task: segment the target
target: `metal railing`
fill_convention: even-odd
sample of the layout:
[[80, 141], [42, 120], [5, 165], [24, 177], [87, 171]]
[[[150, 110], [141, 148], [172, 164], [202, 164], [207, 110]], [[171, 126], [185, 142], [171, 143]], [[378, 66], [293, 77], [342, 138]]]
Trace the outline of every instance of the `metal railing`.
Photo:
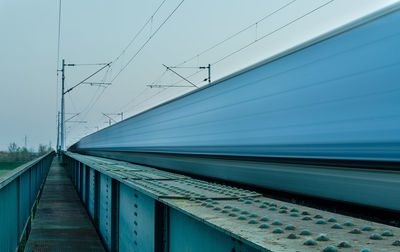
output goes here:
[[0, 251], [16, 251], [26, 229], [29, 234], [31, 214], [36, 208], [37, 202], [52, 161], [55, 153], [54, 151], [46, 154], [11, 171], [0, 178]]

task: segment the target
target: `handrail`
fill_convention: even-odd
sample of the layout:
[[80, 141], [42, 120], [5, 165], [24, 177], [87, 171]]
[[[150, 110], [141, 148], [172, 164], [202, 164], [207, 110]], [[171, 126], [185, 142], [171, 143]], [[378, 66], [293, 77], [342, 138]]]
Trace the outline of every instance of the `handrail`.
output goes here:
[[16, 168], [0, 178], [0, 251], [17, 251], [20, 243], [26, 233], [26, 239], [29, 235], [31, 220], [31, 215], [35, 213], [36, 206], [53, 159], [55, 152], [51, 151], [31, 161]]
[[43, 159], [50, 155], [54, 154], [54, 151], [49, 151], [49, 152], [39, 157], [20, 166], [12, 170], [8, 173], [0, 177], [0, 190], [11, 182], [16, 178], [29, 169], [33, 166], [35, 165]]

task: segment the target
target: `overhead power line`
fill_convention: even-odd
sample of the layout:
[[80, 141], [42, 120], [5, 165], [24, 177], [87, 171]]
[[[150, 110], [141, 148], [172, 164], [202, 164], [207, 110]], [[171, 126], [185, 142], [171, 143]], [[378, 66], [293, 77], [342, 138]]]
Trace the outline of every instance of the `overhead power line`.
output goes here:
[[218, 42], [210, 47], [191, 57], [176, 65], [174, 66], [180, 66], [214, 49], [224, 43], [230, 40], [255, 26], [264, 21], [268, 18], [279, 12], [292, 4], [298, 0], [293, 0], [291, 1], [272, 12], [266, 15], [260, 19], [244, 28], [241, 30], [231, 35], [219, 42]]
[[[301, 16], [270, 32], [266, 34], [246, 45], [230, 53], [219, 59], [210, 65], [215, 65], [229, 57], [243, 50], [253, 44], [263, 39], [292, 24], [309, 15], [331, 3], [336, 0], [331, 0], [315, 8]], [[296, 0], [290, 2], [271, 13], [251, 25], [250, 25], [220, 42], [205, 50], [193, 57], [175, 66], [177, 67], [195, 58], [199, 55], [207, 52], [213, 49], [223, 43], [243, 32], [253, 26], [264, 20], [274, 14], [294, 3]], [[152, 84], [147, 86], [154, 87], [160, 87], [164, 88], [159, 92], [135, 105], [137, 106], [149, 100], [158, 95], [162, 92], [166, 90], [169, 86], [174, 86], [184, 80], [179, 80], [178, 82], [168, 85], [157, 85]], [[195, 75], [202, 70], [199, 70], [188, 76], [185, 79], [189, 78]]]
[[182, 0], [167, 17], [157, 28], [142, 45], [136, 52], [128, 61], [120, 70], [112, 79], [111, 82], [115, 82], [113, 81], [119, 76], [121, 72], [125, 70], [126, 68], [137, 56], [149, 42], [158, 32], [172, 16], [179, 8], [183, 3], [186, 0]]
[[212, 63], [212, 65], [218, 64], [218, 63], [235, 54], [245, 49], [259, 41], [270, 36], [275, 33], [298, 21], [311, 14], [318, 10], [335, 1], [336, 0], [331, 0], [315, 8], [299, 17], [272, 31], [249, 43], [246, 45], [228, 54]]
[[[260, 19], [237, 32], [231, 35], [199, 53], [178, 64], [173, 67], [169, 67], [172, 68], [186, 68], [180, 66], [214, 49], [237, 36], [250, 29], [253, 27], [257, 28], [258, 24], [264, 21], [270, 17], [281, 11], [296, 2], [298, 0], [292, 0], [274, 11], [267, 14]], [[180, 81], [167, 85], [163, 85], [155, 84], [155, 82], [147, 86], [151, 88], [155, 87], [159, 88], [170, 87], [176, 87], [179, 83], [183, 81], [184, 80], [180, 80]], [[186, 79], [189, 78], [199, 73], [202, 70], [199, 70], [188, 76], [184, 78]], [[188, 68], [194, 68], [192, 67], [185, 67]], [[211, 81], [209, 78], [209, 82]], [[210, 64], [209, 67], [211, 67]], [[178, 86], [181, 87], [183, 86]]]
[[116, 62], [126, 51], [132, 44], [137, 38], [148, 24], [152, 21], [154, 17], [160, 9], [162, 6], [166, 1], [167, 0], [163, 0], [161, 3], [153, 13], [144, 24], [140, 29], [134, 36], [128, 44], [122, 51], [113, 61], [114, 62]]

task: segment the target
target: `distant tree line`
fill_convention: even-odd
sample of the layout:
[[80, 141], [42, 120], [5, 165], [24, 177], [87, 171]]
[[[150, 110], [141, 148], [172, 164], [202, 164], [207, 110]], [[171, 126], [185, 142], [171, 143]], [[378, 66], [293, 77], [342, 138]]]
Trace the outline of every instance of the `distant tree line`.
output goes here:
[[37, 152], [31, 149], [29, 150], [25, 147], [20, 147], [14, 142], [9, 144], [8, 148], [8, 152], [4, 151], [5, 152], [0, 152], [0, 161], [28, 161], [40, 156], [52, 150], [53, 149], [49, 146], [44, 145], [40, 144]]

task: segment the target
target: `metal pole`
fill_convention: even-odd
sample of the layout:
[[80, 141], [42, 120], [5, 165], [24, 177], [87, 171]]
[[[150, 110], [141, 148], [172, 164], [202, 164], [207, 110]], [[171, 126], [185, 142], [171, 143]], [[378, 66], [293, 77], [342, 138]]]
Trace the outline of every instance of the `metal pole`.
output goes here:
[[210, 84], [211, 80], [211, 66], [209, 63], [207, 69], [208, 67], [208, 81]]
[[61, 98], [61, 129], [60, 134], [61, 140], [61, 144], [60, 148], [62, 152], [64, 149], [64, 124], [65, 120], [64, 116], [65, 112], [64, 101], [64, 87], [65, 77], [64, 73], [65, 65], [65, 59], [63, 59], [62, 62], [62, 71], [61, 69], [62, 75], [62, 91]]
[[60, 128], [60, 111], [58, 111], [57, 127], [57, 141], [56, 150], [59, 155], [60, 148], [59, 144]]

